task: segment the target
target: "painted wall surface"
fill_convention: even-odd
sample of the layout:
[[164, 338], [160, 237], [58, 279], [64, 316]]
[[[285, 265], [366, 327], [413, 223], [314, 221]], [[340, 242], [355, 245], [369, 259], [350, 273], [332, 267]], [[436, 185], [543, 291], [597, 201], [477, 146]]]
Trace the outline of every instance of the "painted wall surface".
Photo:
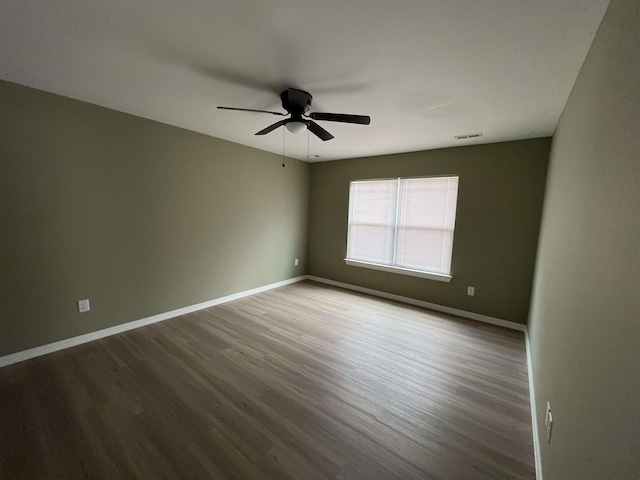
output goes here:
[[[544, 479], [640, 479], [640, 88], [640, 3], [636, 0], [612, 0], [570, 96], [553, 140], [535, 279], [529, 329]], [[554, 421], [551, 443], [547, 443], [544, 416], [547, 400], [551, 403]]]
[[[528, 313], [550, 145], [550, 138], [537, 139], [311, 164], [311, 178], [309, 235], [309, 274], [524, 324]], [[453, 280], [448, 283], [345, 265], [347, 235], [349, 182], [356, 179], [444, 175], [460, 175], [452, 265]], [[475, 286], [475, 297], [466, 296], [467, 286]]]
[[[308, 164], [293, 160], [283, 169], [279, 156], [111, 110], [5, 82], [0, 84], [0, 356], [290, 278], [306, 273]], [[90, 298], [91, 312], [78, 314], [75, 301]], [[294, 268], [294, 258], [300, 258], [300, 265]]]

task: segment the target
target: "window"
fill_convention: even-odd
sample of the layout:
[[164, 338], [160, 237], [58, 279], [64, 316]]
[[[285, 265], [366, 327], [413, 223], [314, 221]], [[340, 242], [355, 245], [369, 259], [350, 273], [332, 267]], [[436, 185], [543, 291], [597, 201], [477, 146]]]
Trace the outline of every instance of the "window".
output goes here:
[[451, 281], [450, 275], [458, 186], [458, 176], [445, 177], [403, 178], [379, 180], [352, 181], [350, 185], [347, 264], [444, 281]]

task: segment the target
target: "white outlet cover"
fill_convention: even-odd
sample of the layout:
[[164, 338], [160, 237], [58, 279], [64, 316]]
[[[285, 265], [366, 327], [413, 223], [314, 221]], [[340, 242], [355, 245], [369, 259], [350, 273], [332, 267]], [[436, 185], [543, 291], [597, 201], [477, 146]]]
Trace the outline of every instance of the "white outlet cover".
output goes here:
[[545, 426], [547, 426], [548, 427], [551, 414], [550, 402], [547, 402], [547, 404], [545, 414]]
[[90, 311], [90, 304], [88, 299], [84, 299], [77, 302], [78, 306], [78, 313], [82, 313]]
[[475, 287], [469, 286], [467, 288], [467, 295], [470, 296], [474, 296], [475, 294]]
[[299, 260], [297, 259], [294, 260], [294, 265], [297, 266], [298, 266]]
[[547, 402], [547, 405], [545, 417], [545, 422], [547, 438], [547, 442], [550, 443], [551, 439], [553, 424], [553, 418], [549, 402]]

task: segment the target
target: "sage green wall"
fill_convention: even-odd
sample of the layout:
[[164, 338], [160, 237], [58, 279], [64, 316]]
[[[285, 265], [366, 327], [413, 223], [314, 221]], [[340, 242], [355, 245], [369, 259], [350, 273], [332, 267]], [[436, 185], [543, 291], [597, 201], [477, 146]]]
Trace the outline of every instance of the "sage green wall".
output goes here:
[[[0, 267], [0, 356], [305, 274], [306, 269], [308, 165], [291, 159], [285, 169], [279, 156], [100, 107], [0, 81]], [[92, 311], [78, 315], [75, 301], [89, 297]], [[300, 266], [294, 267], [293, 258], [300, 258]]]
[[[640, 479], [640, 84], [640, 3], [636, 0], [612, 0], [570, 96], [553, 140], [529, 326], [529, 330], [543, 473], [546, 480], [567, 479]], [[547, 400], [551, 404], [554, 420], [552, 442], [547, 444], [543, 418]]]
[[[453, 148], [311, 164], [311, 178], [309, 235], [309, 274], [524, 324], [527, 319], [550, 143], [550, 138], [529, 140]], [[438, 175], [455, 174], [460, 176], [452, 265], [453, 281], [446, 283], [345, 265], [347, 230], [349, 182], [356, 179]], [[466, 286], [474, 286], [476, 290], [474, 298], [466, 295]]]

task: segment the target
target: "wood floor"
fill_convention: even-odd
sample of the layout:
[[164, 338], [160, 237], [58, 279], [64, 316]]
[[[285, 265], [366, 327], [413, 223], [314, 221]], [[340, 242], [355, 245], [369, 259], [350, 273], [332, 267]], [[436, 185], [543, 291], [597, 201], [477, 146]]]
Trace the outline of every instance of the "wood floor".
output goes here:
[[0, 479], [40, 478], [249, 479], [531, 479], [535, 478], [524, 343], [521, 333], [305, 281], [0, 369]]

